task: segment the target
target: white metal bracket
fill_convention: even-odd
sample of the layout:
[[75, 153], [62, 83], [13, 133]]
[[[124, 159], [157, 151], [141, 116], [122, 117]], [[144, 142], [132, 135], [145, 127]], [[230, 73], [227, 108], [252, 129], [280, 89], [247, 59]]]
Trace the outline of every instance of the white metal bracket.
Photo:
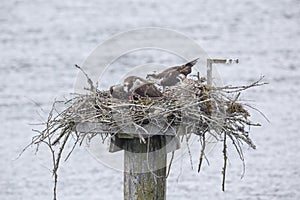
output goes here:
[[213, 63], [218, 64], [230, 64], [239, 63], [239, 59], [207, 59], [207, 83], [208, 85], [212, 85], [212, 65]]

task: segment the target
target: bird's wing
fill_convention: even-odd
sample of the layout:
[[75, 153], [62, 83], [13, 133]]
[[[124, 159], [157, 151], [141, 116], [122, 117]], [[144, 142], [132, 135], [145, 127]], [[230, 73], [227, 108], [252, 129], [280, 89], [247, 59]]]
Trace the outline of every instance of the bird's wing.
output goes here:
[[149, 74], [147, 75], [148, 79], [150, 77], [157, 79], [161, 79], [163, 78], [170, 73], [174, 71], [176, 71], [180, 69], [180, 66], [176, 66], [168, 68], [161, 72], [157, 74]]
[[176, 70], [174, 71], [172, 71], [166, 74], [163, 78], [160, 83], [163, 86], [172, 86], [177, 84], [180, 80], [179, 81], [178, 77], [180, 74], [180, 72]]
[[137, 88], [136, 88], [134, 92], [139, 95], [143, 97], [147, 96], [148, 97], [158, 97], [162, 96], [162, 94], [156, 86], [152, 83], [146, 83], [142, 85]]
[[173, 66], [175, 67], [170, 67], [161, 72], [160, 74], [164, 74], [169, 73], [173, 71], [175, 71], [181, 68], [179, 67], [181, 66]]

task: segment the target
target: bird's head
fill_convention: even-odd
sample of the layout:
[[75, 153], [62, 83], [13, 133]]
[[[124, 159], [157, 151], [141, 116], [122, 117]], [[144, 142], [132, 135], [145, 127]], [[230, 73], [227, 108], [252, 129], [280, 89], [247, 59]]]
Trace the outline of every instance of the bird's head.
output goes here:
[[147, 74], [146, 77], [147, 80], [150, 80], [158, 78], [156, 73], [155, 72], [152, 74]]
[[133, 91], [136, 86], [142, 84], [140, 83], [146, 82], [146, 80], [140, 77], [136, 76], [127, 76], [129, 77], [125, 78], [123, 83], [124, 89], [125, 92], [129, 92]]
[[122, 85], [113, 85], [115, 86], [111, 86], [110, 89], [110, 94], [113, 95], [114, 93], [118, 93], [122, 92], [122, 93], [126, 92], [124, 86]]

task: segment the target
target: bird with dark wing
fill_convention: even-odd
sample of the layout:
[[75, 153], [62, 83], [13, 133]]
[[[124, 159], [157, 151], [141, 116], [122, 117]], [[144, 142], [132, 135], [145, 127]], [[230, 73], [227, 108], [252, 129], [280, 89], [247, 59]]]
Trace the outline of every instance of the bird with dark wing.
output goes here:
[[111, 92], [112, 97], [122, 99], [128, 99], [128, 98], [132, 100], [137, 98], [140, 97], [158, 97], [162, 96], [162, 94], [159, 90], [155, 85], [155, 84], [144, 79], [140, 77], [134, 76], [129, 76], [123, 80], [123, 85], [112, 86], [110, 89], [110, 94]]
[[168, 68], [165, 70], [157, 74], [149, 74], [147, 75], [147, 79], [153, 79], [157, 81], [162, 87], [163, 85], [163, 90], [165, 90], [165, 87], [168, 86], [173, 86], [182, 81], [186, 76], [192, 72], [192, 68], [197, 62], [199, 58], [196, 59], [191, 61], [180, 66], [176, 66]]
[[129, 76], [125, 78], [123, 82], [124, 87], [125, 91], [129, 92], [133, 92], [135, 89], [136, 88], [146, 83], [148, 83], [148, 81], [140, 77], [136, 76]]
[[161, 97], [162, 95], [162, 94], [158, 88], [153, 84], [155, 83], [147, 82], [149, 83], [145, 83], [134, 89], [134, 90], [132, 94], [134, 95], [132, 96], [137, 95], [141, 97]]
[[154, 84], [154, 83], [148, 81], [140, 77], [134, 76], [130, 76], [124, 79], [124, 89], [131, 93], [130, 99], [132, 99], [137, 96], [142, 97], [158, 97], [162, 96], [162, 94], [159, 90]]

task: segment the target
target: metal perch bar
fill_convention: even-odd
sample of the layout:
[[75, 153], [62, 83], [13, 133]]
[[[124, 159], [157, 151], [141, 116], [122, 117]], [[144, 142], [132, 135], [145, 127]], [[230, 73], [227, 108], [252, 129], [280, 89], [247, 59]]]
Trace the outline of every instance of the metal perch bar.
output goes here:
[[208, 85], [212, 85], [212, 65], [213, 63], [218, 64], [230, 64], [237, 63], [237, 64], [239, 63], [239, 59], [207, 59], [207, 83]]

